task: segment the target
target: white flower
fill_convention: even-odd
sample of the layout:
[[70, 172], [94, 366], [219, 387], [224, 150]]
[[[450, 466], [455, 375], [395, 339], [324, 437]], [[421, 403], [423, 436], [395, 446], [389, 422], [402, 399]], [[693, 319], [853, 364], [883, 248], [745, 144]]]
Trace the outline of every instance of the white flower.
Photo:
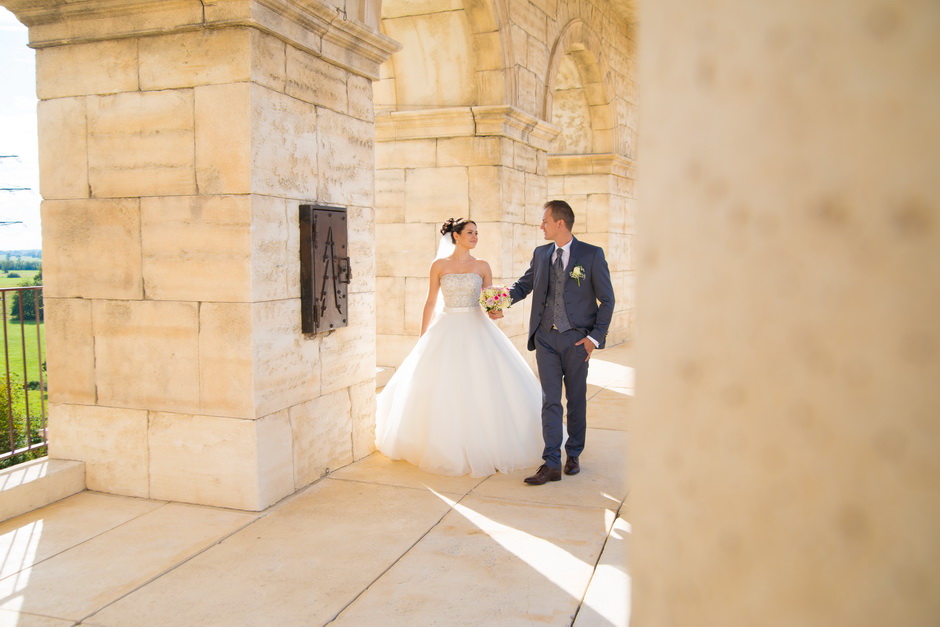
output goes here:
[[581, 280], [585, 278], [585, 271], [582, 265], [576, 265], [570, 273], [570, 277], [576, 280], [579, 287], [581, 283]]

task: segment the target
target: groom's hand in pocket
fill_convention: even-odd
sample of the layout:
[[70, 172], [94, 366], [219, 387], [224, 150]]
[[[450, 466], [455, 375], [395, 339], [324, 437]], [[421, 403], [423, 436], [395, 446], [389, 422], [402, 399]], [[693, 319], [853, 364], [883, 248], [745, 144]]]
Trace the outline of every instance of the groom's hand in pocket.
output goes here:
[[585, 337], [575, 343], [575, 345], [582, 345], [587, 353], [585, 360], [587, 362], [590, 358], [595, 346], [591, 340], [587, 337]]

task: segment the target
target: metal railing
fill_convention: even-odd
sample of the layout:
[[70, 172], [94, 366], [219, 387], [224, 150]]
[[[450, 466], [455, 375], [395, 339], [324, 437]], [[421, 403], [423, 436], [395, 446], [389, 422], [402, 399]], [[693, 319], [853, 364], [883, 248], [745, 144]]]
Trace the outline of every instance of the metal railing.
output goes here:
[[47, 425], [45, 362], [43, 343], [43, 307], [41, 286], [18, 287], [0, 288], [0, 312], [3, 316], [2, 326], [3, 332], [4, 380], [0, 385], [0, 468], [46, 455]]

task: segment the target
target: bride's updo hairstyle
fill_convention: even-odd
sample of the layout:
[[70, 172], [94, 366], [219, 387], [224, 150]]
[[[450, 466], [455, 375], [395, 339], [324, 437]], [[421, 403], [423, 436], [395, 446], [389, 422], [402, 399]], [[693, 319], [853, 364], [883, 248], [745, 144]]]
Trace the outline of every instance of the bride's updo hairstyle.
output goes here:
[[449, 218], [442, 226], [440, 231], [442, 235], [451, 234], [451, 243], [455, 243], [454, 234], [460, 234], [465, 229], [467, 225], [472, 224], [476, 226], [475, 222], [471, 220], [463, 218]]

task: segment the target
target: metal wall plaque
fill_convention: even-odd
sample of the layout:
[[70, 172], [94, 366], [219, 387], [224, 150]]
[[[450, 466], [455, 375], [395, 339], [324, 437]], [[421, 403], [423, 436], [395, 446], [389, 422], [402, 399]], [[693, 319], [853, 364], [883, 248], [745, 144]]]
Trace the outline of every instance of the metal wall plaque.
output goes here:
[[309, 334], [348, 326], [348, 286], [351, 280], [351, 271], [348, 244], [347, 213], [345, 208], [311, 205], [300, 205], [302, 333]]

